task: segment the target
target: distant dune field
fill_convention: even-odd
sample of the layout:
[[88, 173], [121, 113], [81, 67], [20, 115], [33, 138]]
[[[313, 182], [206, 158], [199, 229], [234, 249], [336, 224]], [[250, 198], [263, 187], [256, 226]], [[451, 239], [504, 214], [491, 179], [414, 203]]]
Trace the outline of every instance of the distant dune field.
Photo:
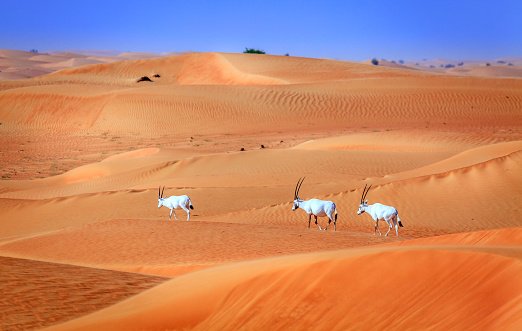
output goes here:
[[[48, 328], [53, 330], [286, 329], [456, 329], [513, 330], [522, 328], [522, 88], [518, 65], [432, 72], [405, 66], [251, 54], [193, 53], [161, 57], [144, 54], [126, 54], [113, 57], [0, 51], [0, 245], [0, 291], [10, 294], [1, 299], [0, 329]], [[293, 191], [298, 178], [306, 176], [299, 195], [335, 201], [339, 214], [337, 230], [319, 231], [302, 210], [292, 212]], [[368, 215], [356, 215], [364, 184], [372, 184], [367, 200], [396, 206], [404, 225], [397, 237], [374, 236], [374, 223]], [[168, 221], [168, 209], [156, 207], [159, 186], [169, 195], [189, 194], [195, 207], [189, 223], [183, 210], [175, 211], [180, 221]], [[52, 293], [65, 274], [67, 279], [62, 294], [65, 305], [57, 305]], [[24, 75], [20, 68], [25, 65], [32, 70]], [[146, 75], [151, 81], [137, 81]], [[31, 309], [34, 301], [41, 309]]]

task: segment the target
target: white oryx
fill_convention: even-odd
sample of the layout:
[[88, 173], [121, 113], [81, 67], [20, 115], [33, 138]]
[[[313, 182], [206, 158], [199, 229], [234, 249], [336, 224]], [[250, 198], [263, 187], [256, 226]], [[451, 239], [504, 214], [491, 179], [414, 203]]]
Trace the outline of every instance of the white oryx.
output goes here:
[[175, 196], [171, 196], [167, 198], [163, 198], [163, 192], [165, 187], [162, 188], [161, 193], [159, 188], [158, 195], [158, 208], [164, 206], [170, 209], [169, 220], [174, 212], [175, 220], [179, 220], [178, 219], [174, 211], [174, 209], [180, 208], [184, 210], [187, 214], [187, 221], [191, 220], [190, 219], [190, 212], [189, 208], [194, 209], [190, 199], [187, 195]]
[[394, 225], [397, 237], [398, 235], [398, 226], [403, 227], [396, 208], [378, 203], [373, 204], [368, 206], [368, 200], [365, 200], [367, 194], [371, 187], [371, 184], [366, 191], [366, 185], [365, 185], [358, 210], [357, 215], [367, 212], [371, 216], [375, 222], [375, 234], [379, 231], [379, 235], [382, 235], [379, 229], [378, 224], [379, 220], [382, 219], [387, 222], [389, 228], [385, 235], [386, 237]]
[[328, 225], [326, 226], [325, 230], [327, 230], [329, 225], [333, 220], [334, 224], [334, 230], [336, 231], [337, 212], [335, 203], [331, 201], [327, 201], [316, 199], [304, 200], [300, 199], [298, 195], [301, 185], [304, 180], [304, 176], [303, 178], [298, 180], [294, 193], [294, 199], [293, 203], [292, 212], [299, 208], [303, 209], [307, 213], [309, 217], [309, 227], [310, 229], [311, 216], [313, 215], [315, 219], [315, 224], [318, 226], [319, 230], [323, 230], [317, 221], [317, 217], [328, 217], [329, 219]]

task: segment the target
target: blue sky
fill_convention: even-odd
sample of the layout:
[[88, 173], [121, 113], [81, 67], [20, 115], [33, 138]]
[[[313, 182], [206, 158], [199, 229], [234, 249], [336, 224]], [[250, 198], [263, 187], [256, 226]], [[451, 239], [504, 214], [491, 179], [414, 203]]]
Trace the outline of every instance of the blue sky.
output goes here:
[[0, 22], [0, 48], [9, 49], [50, 51], [65, 50], [102, 50], [152, 52], [218, 51], [223, 52], [241, 52], [247, 47], [262, 49], [271, 54], [288, 54], [298, 56], [360, 60], [371, 58], [404, 59], [441, 58], [458, 60], [493, 59], [504, 57], [522, 57], [522, 0], [472, 1], [415, 1], [409, 0], [387, 1], [284, 1], [217, 1], [178, 1], [142, 0], [138, 1], [60, 0], [35, 1], [21, 0], [2, 0], [2, 18]]

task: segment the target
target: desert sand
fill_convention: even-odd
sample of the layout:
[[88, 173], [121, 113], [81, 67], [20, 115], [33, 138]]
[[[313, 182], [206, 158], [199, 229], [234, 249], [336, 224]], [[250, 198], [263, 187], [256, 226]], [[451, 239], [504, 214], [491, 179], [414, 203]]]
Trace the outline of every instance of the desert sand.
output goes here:
[[[466, 72], [435, 72], [407, 67], [306, 58], [250, 54], [196, 53], [151, 58], [144, 54], [119, 58], [81, 57], [69, 53], [37, 57], [26, 52], [1, 51], [2, 74], [20, 63], [40, 61], [40, 71], [24, 76], [0, 76], [0, 288], [2, 292], [0, 329], [102, 330], [229, 329], [267, 330], [308, 329], [334, 330], [361, 329], [515, 330], [522, 328], [522, 88], [519, 65]], [[302, 210], [292, 212], [293, 191], [298, 178], [306, 176], [299, 196], [334, 200], [339, 212], [337, 230], [319, 231]], [[356, 214], [364, 184], [372, 184], [367, 200], [396, 206], [404, 225], [398, 236], [375, 236], [370, 216]], [[190, 223], [181, 209], [175, 213], [180, 220], [168, 219], [168, 209], [156, 207], [159, 186], [169, 195], [189, 194], [194, 206]], [[145, 75], [153, 81], [136, 82]]]

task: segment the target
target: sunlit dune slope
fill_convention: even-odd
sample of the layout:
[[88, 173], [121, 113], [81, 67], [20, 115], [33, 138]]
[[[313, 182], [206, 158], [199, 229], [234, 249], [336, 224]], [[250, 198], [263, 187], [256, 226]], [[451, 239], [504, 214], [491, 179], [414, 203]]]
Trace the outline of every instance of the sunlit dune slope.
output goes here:
[[[20, 132], [27, 130], [52, 131], [58, 133], [71, 133], [81, 129], [96, 134], [103, 132], [121, 135], [153, 135], [168, 134], [189, 135], [199, 132], [210, 134], [318, 130], [360, 129], [370, 127], [377, 129], [403, 129], [408, 128], [445, 129], [510, 128], [521, 122], [518, 114], [522, 96], [522, 81], [514, 79], [495, 80], [482, 78], [441, 76], [401, 69], [378, 67], [365, 64], [326, 60], [241, 54], [198, 53], [143, 60], [136, 60], [86, 66], [63, 70], [27, 81], [0, 83], [0, 114], [5, 132]], [[154, 82], [135, 82], [142, 76], [149, 76]]]
[[[519, 308], [521, 303], [522, 281], [519, 276], [522, 271], [521, 259], [506, 256], [493, 246], [482, 245], [462, 246], [451, 250], [438, 245], [434, 238], [430, 247], [417, 246], [400, 248], [386, 247], [349, 250], [293, 256], [232, 264], [187, 274], [101, 311], [53, 328], [57, 330], [122, 329], [144, 329], [148, 330], [171, 329], [245, 328], [296, 329], [310, 328], [321, 329], [366, 329], [370, 325], [376, 329], [449, 329], [518, 329], [522, 324], [522, 317]], [[485, 249], [481, 253], [474, 249]], [[520, 232], [520, 228], [512, 230]]]
[[0, 80], [19, 80], [48, 74], [58, 70], [86, 65], [105, 63], [130, 59], [140, 59], [152, 57], [152, 54], [138, 53], [123, 53], [116, 56], [113, 54], [101, 54], [102, 52], [98, 52], [99, 54], [82, 54], [71, 52], [62, 52], [40, 53], [36, 50], [31, 52], [14, 50], [0, 49]]
[[[193, 220], [264, 225], [305, 227], [306, 215], [301, 211], [291, 212], [292, 190], [299, 175], [309, 175], [299, 195], [304, 198], [317, 197], [334, 200], [339, 210], [338, 231], [360, 231], [370, 234], [374, 228], [368, 215], [355, 216], [362, 188], [366, 182], [375, 184], [368, 196], [370, 203], [381, 202], [396, 206], [405, 226], [400, 232], [407, 237], [452, 232], [518, 226], [522, 198], [520, 190], [522, 158], [520, 142], [509, 142], [478, 147], [444, 158], [450, 152], [469, 143], [454, 141], [436, 144], [422, 143], [416, 152], [406, 152], [400, 148], [386, 156], [375, 143], [375, 151], [368, 150], [362, 151], [360, 143], [373, 139], [372, 135], [363, 135], [364, 139], [357, 136], [318, 140], [286, 150], [262, 150], [247, 152], [200, 155], [180, 150], [145, 149], [114, 156], [100, 163], [87, 165], [58, 176], [36, 181], [11, 181], [3, 185], [0, 203], [4, 206], [0, 214], [5, 221], [1, 230], [3, 242], [41, 233], [113, 219], [135, 219], [166, 220], [168, 212], [164, 209], [157, 210], [156, 202], [159, 186], [167, 186], [166, 194], [189, 194], [194, 204]], [[320, 148], [324, 148], [321, 162], [308, 162]], [[430, 156], [438, 155], [431, 164], [424, 165]], [[408, 143], [398, 138], [396, 144], [405, 147]], [[410, 161], [399, 160], [412, 153]], [[185, 219], [184, 212], [178, 211], [179, 218]], [[415, 149], [416, 144], [410, 143], [411, 150]], [[335, 144], [338, 148], [327, 153]], [[510, 197], [498, 201], [499, 196]]]

